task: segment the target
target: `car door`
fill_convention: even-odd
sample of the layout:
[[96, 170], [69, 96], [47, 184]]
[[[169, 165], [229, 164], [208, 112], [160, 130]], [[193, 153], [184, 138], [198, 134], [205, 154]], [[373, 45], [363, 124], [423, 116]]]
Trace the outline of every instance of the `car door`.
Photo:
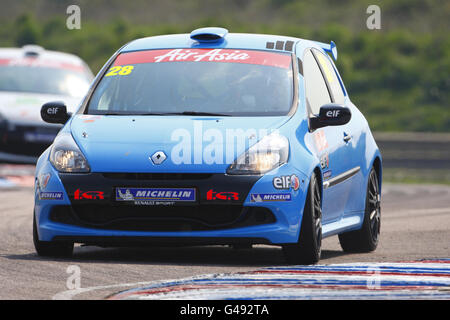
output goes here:
[[343, 131], [342, 135], [345, 143], [345, 151], [348, 155], [347, 162], [348, 169], [342, 179], [338, 179], [344, 184], [341, 186], [346, 188], [346, 197], [347, 199], [344, 211], [344, 215], [351, 215], [361, 210], [360, 201], [358, 201], [362, 194], [361, 190], [365, 190], [364, 176], [361, 173], [361, 169], [364, 165], [365, 153], [365, 134], [363, 129], [366, 122], [360, 111], [352, 103], [348, 97], [341, 79], [333, 62], [330, 57], [319, 52], [315, 52], [317, 60], [324, 71], [325, 78], [329, 88], [332, 93], [334, 102], [341, 104], [350, 109], [352, 113], [352, 117], [348, 123], [342, 127]]
[[[341, 180], [341, 178], [346, 176], [351, 171], [352, 165], [352, 148], [348, 145], [350, 141], [346, 135], [349, 128], [347, 124], [340, 126], [331, 126], [320, 128], [311, 132], [313, 142], [314, 142], [316, 155], [320, 160], [323, 175], [322, 179], [324, 183], [322, 208], [323, 210], [323, 222], [324, 224], [338, 220], [342, 217], [351, 187], [347, 179]], [[329, 103], [344, 103], [345, 99], [333, 69], [329, 69], [323, 61], [328, 58], [319, 51], [315, 49], [311, 49], [304, 54], [303, 64], [305, 81], [306, 99], [310, 117], [318, 116], [321, 105]], [[334, 92], [338, 85], [341, 90], [341, 94]]]
[[365, 190], [366, 186], [364, 175], [360, 172], [365, 164], [366, 137], [365, 124], [367, 123], [363, 116], [354, 104], [349, 99], [345, 90], [342, 80], [339, 75], [336, 67], [331, 59], [327, 56], [323, 54], [316, 54], [319, 64], [325, 68], [331, 70], [331, 74], [326, 79], [333, 94], [335, 102], [343, 105], [351, 110], [352, 114], [351, 120], [343, 127], [344, 131], [343, 135], [345, 138], [345, 144], [349, 157], [347, 160], [349, 164], [349, 169], [345, 183], [351, 190], [349, 191], [346, 204], [344, 211], [344, 215], [351, 215], [364, 209], [364, 204], [362, 207], [360, 199], [362, 194], [361, 190]]

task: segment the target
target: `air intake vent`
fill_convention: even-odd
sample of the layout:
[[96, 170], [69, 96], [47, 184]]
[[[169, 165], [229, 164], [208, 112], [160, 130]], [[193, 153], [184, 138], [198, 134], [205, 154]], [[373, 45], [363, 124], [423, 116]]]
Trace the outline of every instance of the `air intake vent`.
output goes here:
[[227, 29], [215, 27], [206, 27], [208, 28], [203, 28], [197, 29], [191, 32], [190, 37], [190, 38], [199, 42], [216, 42], [223, 41], [224, 37], [227, 35], [228, 31]]
[[24, 55], [28, 57], [35, 57], [42, 53], [44, 50], [45, 49], [40, 46], [36, 45], [24, 45], [22, 48], [24, 52]]

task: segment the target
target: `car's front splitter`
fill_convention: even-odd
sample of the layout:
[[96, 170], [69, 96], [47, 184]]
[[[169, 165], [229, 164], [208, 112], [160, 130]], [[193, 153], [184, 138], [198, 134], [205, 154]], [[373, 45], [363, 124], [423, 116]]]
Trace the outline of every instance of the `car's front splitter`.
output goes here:
[[[69, 239], [75, 242], [90, 243], [97, 242], [106, 243], [109, 238], [115, 243], [140, 241], [160, 243], [172, 238], [179, 243], [187, 243], [187, 239], [213, 244], [229, 242], [264, 243], [291, 243], [297, 241], [307, 182], [304, 177], [299, 175], [300, 185], [279, 190], [275, 189], [273, 184], [274, 178], [290, 176], [283, 175], [284, 171], [291, 173], [288, 167], [273, 174], [262, 176], [232, 176], [224, 174], [156, 173], [101, 173], [79, 174], [58, 174], [51, 165], [46, 164], [38, 172], [51, 171], [51, 178], [45, 190], [36, 189], [36, 213], [40, 240], [47, 241]], [[133, 195], [157, 195], [168, 190], [176, 193], [179, 190], [193, 190], [196, 196], [186, 199], [194, 201], [174, 201], [163, 199], [140, 201], [133, 200]], [[131, 197], [125, 197], [126, 190]]]

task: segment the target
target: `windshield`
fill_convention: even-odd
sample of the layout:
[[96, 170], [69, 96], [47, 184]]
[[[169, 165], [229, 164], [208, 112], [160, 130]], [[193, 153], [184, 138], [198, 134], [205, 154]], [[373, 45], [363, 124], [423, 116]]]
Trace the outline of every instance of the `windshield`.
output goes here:
[[74, 97], [81, 97], [86, 94], [90, 84], [91, 76], [82, 66], [66, 64], [53, 63], [44, 63], [38, 60], [26, 59], [18, 61], [19, 60], [0, 59], [0, 91], [24, 92], [35, 93], [62, 95]]
[[290, 54], [251, 50], [211, 49], [170, 49], [168, 50], [149, 50], [120, 54], [98, 85], [90, 100], [87, 113], [92, 114], [145, 114], [168, 115], [175, 114], [196, 115], [267, 116], [286, 115], [292, 107], [293, 95], [293, 74]]

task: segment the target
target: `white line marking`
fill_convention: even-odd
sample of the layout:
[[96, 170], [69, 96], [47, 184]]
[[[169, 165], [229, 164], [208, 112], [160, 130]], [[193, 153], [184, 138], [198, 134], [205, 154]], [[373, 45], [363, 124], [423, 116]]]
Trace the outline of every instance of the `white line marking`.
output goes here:
[[[76, 296], [80, 294], [88, 292], [97, 290], [110, 289], [115, 288], [136, 286], [147, 285], [158, 283], [158, 281], [146, 281], [148, 282], [143, 282], [129, 283], [109, 285], [100, 286], [84, 288], [75, 289], [63, 291], [56, 294], [52, 297], [52, 300], [71, 300]], [[173, 280], [165, 280], [160, 282], [163, 282], [161, 283], [168, 281], [175, 281]]]

